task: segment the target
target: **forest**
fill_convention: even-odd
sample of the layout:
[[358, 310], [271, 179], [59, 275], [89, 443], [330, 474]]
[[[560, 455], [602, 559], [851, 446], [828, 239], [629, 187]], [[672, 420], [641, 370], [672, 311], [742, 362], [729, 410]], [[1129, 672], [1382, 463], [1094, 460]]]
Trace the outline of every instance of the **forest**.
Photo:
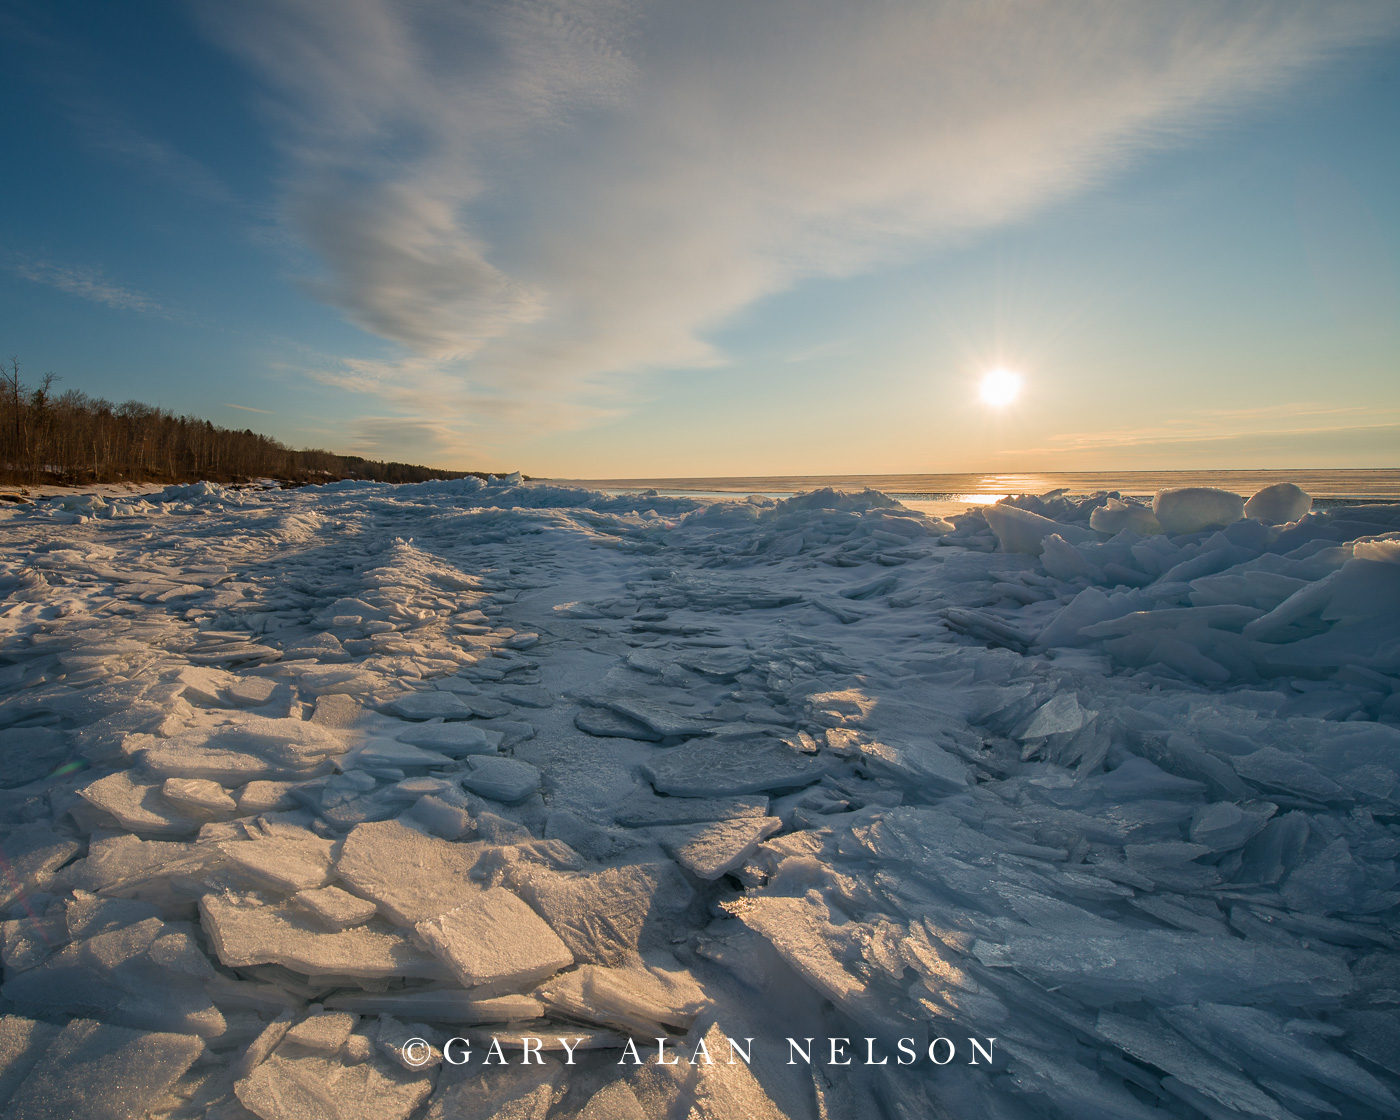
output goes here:
[[235, 482], [267, 477], [293, 483], [310, 483], [352, 478], [396, 483], [424, 481], [431, 478], [490, 477], [485, 472], [440, 470], [418, 465], [373, 460], [316, 449], [292, 449], [275, 439], [249, 430], [230, 429], [136, 401], [117, 404], [73, 390], [55, 392], [56, 377], [49, 373], [35, 386], [22, 381], [20, 362], [0, 363], [0, 481], [22, 485], [127, 482], [179, 483], [200, 480]]

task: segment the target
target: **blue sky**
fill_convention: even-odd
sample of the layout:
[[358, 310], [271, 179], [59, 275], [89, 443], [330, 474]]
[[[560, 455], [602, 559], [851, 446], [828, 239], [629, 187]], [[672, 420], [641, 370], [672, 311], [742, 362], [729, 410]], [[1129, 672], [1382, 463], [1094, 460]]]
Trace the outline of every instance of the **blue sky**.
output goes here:
[[[304, 445], [426, 463], [572, 477], [1400, 465], [1400, 6], [1382, 2], [1004, 3], [616, 0], [131, 2], [13, 0], [1, 13], [0, 352], [18, 355], [26, 375], [115, 400], [139, 399]], [[979, 377], [1001, 365], [1024, 375], [1021, 398], [997, 410], [978, 400]]]

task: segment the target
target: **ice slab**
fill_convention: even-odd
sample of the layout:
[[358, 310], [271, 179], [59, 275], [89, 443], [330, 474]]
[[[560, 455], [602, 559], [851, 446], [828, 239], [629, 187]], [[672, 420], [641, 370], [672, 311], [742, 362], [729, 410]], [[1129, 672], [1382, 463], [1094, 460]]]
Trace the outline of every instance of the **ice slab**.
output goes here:
[[377, 1056], [368, 1061], [347, 1065], [335, 1059], [316, 1056], [289, 1058], [276, 1053], [234, 1086], [237, 1097], [244, 1107], [263, 1120], [405, 1120], [428, 1099], [433, 1089], [433, 1078], [428, 1071], [409, 1071]]
[[65, 1026], [10, 1099], [5, 1115], [16, 1120], [71, 1120], [74, 1116], [94, 1120], [122, 1120], [141, 1115], [160, 1103], [171, 1085], [201, 1056], [205, 1047], [200, 1039], [189, 1035], [142, 1031], [77, 1018]]
[[640, 959], [640, 950], [651, 941], [665, 945], [670, 939], [670, 922], [690, 905], [695, 893], [672, 862], [633, 863], [589, 874], [566, 874], [537, 869], [521, 872], [514, 883], [518, 892], [546, 921], [578, 961], [619, 966]]
[[357, 897], [337, 887], [329, 886], [316, 889], [301, 889], [293, 897], [293, 901], [304, 910], [315, 917], [329, 929], [342, 930], [363, 924], [376, 915], [378, 909], [373, 902]]
[[518, 994], [487, 996], [456, 989], [435, 988], [378, 994], [337, 993], [326, 1000], [326, 1007], [367, 1015], [387, 1015], [435, 1023], [471, 1024], [521, 1022], [539, 1018], [545, 1008], [538, 999]]
[[468, 988], [496, 991], [519, 990], [549, 976], [572, 963], [574, 958], [563, 942], [529, 906], [509, 890], [495, 886], [482, 891], [459, 908], [418, 923], [415, 929], [422, 942], [438, 956]]
[[465, 788], [483, 797], [507, 804], [516, 804], [527, 799], [541, 787], [542, 775], [537, 767], [518, 759], [480, 755], [467, 758], [470, 769], [459, 778]]
[[769, 799], [762, 795], [730, 798], [660, 797], [647, 790], [638, 790], [610, 810], [618, 824], [633, 828], [654, 825], [676, 825], [693, 824], [747, 817], [762, 817], [767, 815]]
[[306, 976], [329, 975], [370, 979], [401, 977], [446, 978], [447, 972], [435, 958], [422, 950], [403, 934], [377, 923], [328, 933], [317, 919], [289, 903], [275, 905], [247, 904], [212, 894], [201, 897], [200, 906], [203, 926], [220, 961], [227, 967], [236, 968], [262, 964], [277, 964]]
[[169, 778], [162, 784], [161, 793], [164, 798], [183, 811], [212, 815], [231, 814], [237, 811], [237, 804], [224, 788], [216, 783], [201, 779], [179, 778]]
[[132, 832], [153, 836], [186, 836], [197, 832], [208, 816], [205, 812], [192, 813], [162, 796], [162, 783], [139, 783], [133, 780], [129, 771], [118, 771], [94, 782], [79, 791], [80, 796], [115, 819]]
[[262, 827], [257, 838], [244, 841], [226, 842], [219, 845], [231, 869], [260, 886], [267, 886], [289, 893], [323, 887], [331, 878], [332, 843], [306, 830], [279, 823], [270, 823]]
[[564, 1072], [562, 1063], [551, 1055], [543, 1055], [544, 1064], [485, 1066], [476, 1061], [443, 1068], [426, 1114], [426, 1120], [544, 1120], [554, 1104], [556, 1086]]
[[664, 849], [686, 869], [701, 879], [713, 880], [742, 865], [752, 856], [761, 842], [782, 827], [782, 821], [775, 817], [745, 817], [693, 826], [674, 826], [653, 832]]
[[1256, 492], [1244, 505], [1244, 515], [1270, 524], [1282, 524], [1296, 521], [1304, 516], [1312, 509], [1312, 497], [1295, 484], [1284, 482], [1265, 487]]
[[504, 737], [501, 732], [484, 729], [472, 723], [454, 722], [450, 723], [421, 725], [400, 733], [398, 737], [399, 741], [455, 758], [460, 758], [471, 755], [496, 753]]
[[1080, 526], [1061, 523], [1009, 504], [999, 503], [984, 507], [981, 511], [995, 534], [1004, 552], [1040, 556], [1043, 550], [1045, 538], [1056, 534], [1071, 545], [1098, 539], [1095, 533]]
[[769, 739], [692, 743], [665, 751], [644, 764], [641, 770], [659, 792], [688, 797], [717, 797], [761, 793], [774, 793], [801, 788], [819, 780], [828, 767], [828, 763]]
[[479, 894], [480, 886], [470, 877], [480, 855], [477, 850], [428, 836], [395, 820], [357, 825], [346, 837], [336, 862], [336, 872], [355, 893], [377, 903], [381, 911], [399, 925], [410, 927], [462, 905]]
[[1156, 493], [1153, 503], [1153, 513], [1166, 532], [1173, 535], [1194, 533], [1209, 529], [1220, 529], [1245, 517], [1244, 501], [1239, 495], [1221, 489], [1209, 487], [1164, 488]]

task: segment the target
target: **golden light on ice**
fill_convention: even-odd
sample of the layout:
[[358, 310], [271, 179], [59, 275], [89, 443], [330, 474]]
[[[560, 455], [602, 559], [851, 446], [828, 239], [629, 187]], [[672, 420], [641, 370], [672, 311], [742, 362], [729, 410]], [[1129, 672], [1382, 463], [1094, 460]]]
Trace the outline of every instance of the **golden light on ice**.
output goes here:
[[1024, 380], [1020, 374], [1006, 369], [998, 368], [987, 372], [981, 380], [979, 391], [981, 399], [988, 405], [999, 408], [1007, 406], [1018, 397]]

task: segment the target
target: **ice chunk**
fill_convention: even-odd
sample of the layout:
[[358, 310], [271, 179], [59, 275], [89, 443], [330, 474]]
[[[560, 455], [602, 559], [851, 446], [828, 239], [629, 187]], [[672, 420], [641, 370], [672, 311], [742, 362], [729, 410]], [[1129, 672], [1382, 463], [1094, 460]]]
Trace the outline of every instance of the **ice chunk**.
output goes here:
[[51, 1024], [14, 1015], [0, 1016], [0, 1109], [2, 1109], [57, 1035], [60, 1029]]
[[463, 1024], [524, 1022], [543, 1015], [544, 1005], [537, 999], [521, 995], [486, 996], [457, 989], [420, 989], [378, 994], [337, 993], [326, 1000], [326, 1007], [333, 1009], [342, 1009], [360, 1014], [400, 1016], [437, 1023], [454, 1023]]
[[378, 912], [374, 903], [350, 894], [337, 887], [329, 886], [318, 889], [303, 889], [293, 896], [293, 901], [300, 907], [320, 920], [328, 929], [341, 930], [364, 924]]
[[1297, 521], [1311, 510], [1313, 498], [1295, 484], [1291, 483], [1278, 483], [1260, 489], [1245, 503], [1243, 515], [1270, 524], [1281, 524]]
[[747, 1065], [739, 1060], [730, 1064], [727, 1038], [716, 1023], [701, 1036], [687, 1039], [687, 1053], [693, 1052], [696, 1042], [702, 1040], [714, 1064], [706, 1064], [703, 1059], [689, 1068], [685, 1092], [689, 1097], [690, 1109], [684, 1113], [686, 1120], [726, 1120], [741, 1116], [749, 1120], [787, 1120], [787, 1115], [774, 1104]]
[[62, 765], [70, 752], [66, 736], [58, 730], [39, 727], [6, 728], [0, 731], [0, 787], [13, 789], [47, 777]]
[[259, 838], [244, 841], [226, 842], [219, 845], [232, 869], [257, 883], [290, 893], [324, 886], [331, 878], [332, 843], [304, 829], [276, 823], [265, 825]]
[[279, 1047], [279, 1051], [285, 1048], [288, 1055], [295, 1055], [295, 1049], [334, 1056], [341, 1049], [356, 1024], [357, 1016], [347, 1013], [327, 1012], [310, 1015], [289, 1029]]
[[643, 968], [612, 969], [594, 965], [584, 965], [542, 985], [537, 993], [552, 1009], [564, 1017], [616, 1028], [633, 1036], [651, 1038], [689, 1029], [696, 1017], [709, 1001], [694, 982], [666, 984]]
[[649, 940], [663, 945], [670, 940], [670, 924], [691, 902], [695, 894], [672, 862], [626, 864], [591, 874], [563, 874], [536, 869], [520, 873], [515, 883], [519, 895], [538, 911], [579, 961], [618, 966], [636, 961]]
[[136, 1030], [77, 1018], [66, 1025], [11, 1098], [5, 1114], [12, 1120], [71, 1120], [74, 1116], [92, 1120], [122, 1120], [143, 1115], [160, 1104], [171, 1086], [204, 1052], [202, 1040], [191, 1035]]
[[1017, 737], [1023, 740], [1080, 730], [1095, 714], [1082, 708], [1073, 692], [1057, 694], [1036, 711], [1025, 728]]
[[238, 812], [247, 815], [254, 815], [276, 810], [287, 810], [295, 807], [297, 802], [290, 792], [297, 783], [281, 781], [256, 780], [249, 782], [238, 791], [237, 802]]
[[828, 905], [818, 892], [810, 890], [804, 898], [747, 896], [724, 907], [746, 926], [763, 936], [794, 969], [815, 989], [858, 1023], [874, 1031], [889, 1026], [890, 1016], [884, 1001], [844, 965], [845, 940], [835, 926]]
[[1152, 511], [1142, 506], [1108, 497], [1105, 504], [1094, 509], [1090, 518], [1090, 527], [1096, 531], [1115, 535], [1125, 529], [1144, 538], [1163, 533], [1163, 528]]
[[741, 740], [692, 743], [660, 753], [644, 764], [641, 770], [658, 791], [678, 796], [713, 797], [760, 793], [773, 793], [802, 788], [819, 780], [828, 767], [826, 762], [771, 740]]
[[594, 1093], [579, 1116], [579, 1120], [648, 1120], [646, 1115], [635, 1093], [627, 1082], [619, 1080], [613, 1082]]
[[405, 816], [434, 835], [447, 840], [457, 840], [472, 830], [474, 824], [466, 810], [430, 793], [418, 799]]
[[469, 755], [495, 754], [503, 738], [501, 732], [486, 730], [472, 723], [455, 722], [451, 723], [420, 725], [399, 734], [399, 741], [455, 758], [461, 758]]
[[974, 954], [988, 967], [1011, 967], [1044, 987], [1056, 986], [1068, 995], [1094, 1006], [1136, 999], [1146, 990], [1164, 1002], [1188, 1002], [1229, 992], [1236, 999], [1271, 1000], [1297, 1007], [1323, 1006], [1351, 989], [1351, 979], [1344, 963], [1330, 956], [1286, 947], [1175, 931], [1124, 929], [1119, 933], [1055, 931], [1012, 936], [1004, 946], [978, 940], [973, 947]]
[[593, 702], [597, 705], [603, 707], [644, 726], [660, 737], [707, 735], [713, 730], [714, 721], [678, 712], [661, 704], [643, 698], [629, 697], [598, 697]]
[[767, 815], [769, 799], [762, 795], [730, 798], [659, 797], [647, 790], [638, 790], [613, 808], [612, 813], [618, 823], [628, 827], [691, 824], [748, 817], [762, 817]]
[[377, 903], [383, 913], [402, 926], [410, 926], [453, 909], [478, 896], [481, 888], [471, 877], [479, 852], [465, 846], [430, 837], [395, 820], [357, 825], [346, 838], [336, 862], [337, 873], [356, 893]]
[[1400, 1102], [1386, 1086], [1353, 1061], [1303, 1032], [1294, 1033], [1288, 1029], [1292, 1025], [1263, 1009], [1203, 1002], [1195, 1007], [1179, 1007], [1167, 1012], [1167, 1017], [1175, 1024], [1199, 1036], [1202, 1026], [1218, 1039], [1287, 1076], [1306, 1076], [1384, 1113], [1400, 1112]]
[[453, 692], [436, 690], [410, 693], [395, 700], [389, 706], [389, 710], [404, 719], [417, 720], [439, 719], [443, 718], [463, 720], [475, 714], [472, 705]]
[[164, 798], [180, 809], [209, 815], [230, 814], [237, 811], [237, 804], [224, 788], [216, 783], [201, 779], [169, 778], [162, 784], [161, 791]]
[[94, 782], [78, 791], [80, 796], [115, 819], [131, 831], [153, 836], [182, 836], [196, 833], [208, 814], [185, 812], [176, 804], [163, 797], [161, 784], [136, 783], [127, 771], [118, 771]]
[[603, 707], [584, 706], [575, 714], [574, 723], [577, 728], [593, 736], [633, 739], [639, 741], [661, 741], [662, 735], [640, 722]]
[[328, 975], [366, 978], [415, 976], [442, 980], [448, 975], [439, 962], [401, 934], [376, 923], [328, 933], [319, 922], [294, 905], [248, 905], [212, 894], [200, 898], [203, 925], [222, 964], [233, 969], [260, 964], [278, 964], [307, 976]]
[[554, 1104], [556, 1086], [565, 1070], [562, 1063], [551, 1055], [543, 1055], [544, 1064], [481, 1065], [477, 1060], [458, 1066], [444, 1066], [424, 1120], [544, 1120]]
[[1246, 1115], [1265, 1117], [1271, 1120], [1293, 1120], [1293, 1114], [1253, 1083], [1158, 1022], [1149, 1022], [1101, 1011], [1096, 1024], [1097, 1032], [1138, 1060], [1154, 1066], [1227, 1108]]
[[1217, 852], [1229, 851], [1241, 847], [1262, 829], [1278, 807], [1268, 802], [1251, 802], [1246, 808], [1231, 802], [1217, 802], [1198, 809], [1192, 819], [1189, 829], [1190, 838], [1193, 842], [1204, 845]]
[[518, 897], [504, 888], [488, 888], [464, 905], [435, 918], [422, 921], [414, 928], [425, 945], [450, 967], [465, 986], [493, 991], [518, 990], [545, 978], [574, 962], [571, 953], [545, 922]]
[[1158, 490], [1153, 502], [1153, 513], [1166, 532], [1173, 535], [1194, 533], [1209, 529], [1219, 529], [1244, 518], [1244, 501], [1239, 495], [1221, 489], [1209, 487], [1183, 487]]
[[1009, 504], [998, 503], [981, 508], [981, 512], [998, 538], [1003, 552], [1028, 554], [1038, 556], [1043, 552], [1043, 540], [1053, 534], [1057, 534], [1070, 545], [1099, 539], [1094, 533], [1079, 526], [1057, 522]]
[[59, 1008], [71, 1014], [94, 1014], [121, 1025], [215, 1037], [225, 1032], [225, 1020], [211, 1002], [203, 984], [215, 975], [208, 961], [195, 944], [188, 925], [151, 919], [100, 933], [62, 949], [38, 967], [7, 977], [3, 994], [23, 1011], [51, 1013]]
[[655, 831], [658, 841], [681, 865], [701, 879], [713, 880], [745, 863], [761, 842], [781, 827], [781, 820], [774, 817], [748, 817], [693, 826], [676, 826]]
[[463, 786], [480, 796], [507, 804], [516, 804], [528, 798], [541, 787], [541, 774], [538, 768], [521, 760], [510, 758], [486, 756], [471, 756], [468, 760], [471, 770], [461, 776]]
[[409, 1071], [380, 1057], [348, 1066], [335, 1059], [316, 1056], [289, 1058], [276, 1053], [235, 1086], [235, 1093], [245, 1108], [265, 1120], [404, 1120], [426, 1101], [433, 1090], [433, 1079], [427, 1071]]
[[51, 880], [53, 873], [79, 851], [80, 845], [69, 837], [60, 836], [45, 824], [24, 827], [4, 838], [0, 851], [9, 863], [0, 881], [0, 907], [7, 906], [28, 892], [41, 888]]

